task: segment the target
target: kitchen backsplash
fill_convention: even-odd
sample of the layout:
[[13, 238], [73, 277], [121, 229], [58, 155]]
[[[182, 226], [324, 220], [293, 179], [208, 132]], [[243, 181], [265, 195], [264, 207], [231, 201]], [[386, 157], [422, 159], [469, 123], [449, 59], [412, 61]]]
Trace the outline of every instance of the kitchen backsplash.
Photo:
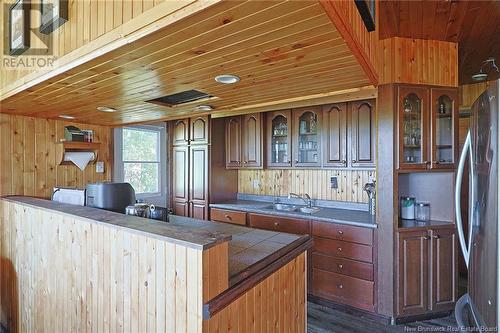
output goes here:
[[[368, 196], [363, 190], [364, 184], [375, 178], [376, 170], [316, 170], [272, 169], [265, 169], [263, 170], [238, 170], [238, 192], [252, 194], [280, 196], [286, 196], [291, 192], [299, 194], [308, 193], [313, 199], [359, 202], [368, 203]], [[337, 177], [337, 189], [331, 188], [331, 177]]]

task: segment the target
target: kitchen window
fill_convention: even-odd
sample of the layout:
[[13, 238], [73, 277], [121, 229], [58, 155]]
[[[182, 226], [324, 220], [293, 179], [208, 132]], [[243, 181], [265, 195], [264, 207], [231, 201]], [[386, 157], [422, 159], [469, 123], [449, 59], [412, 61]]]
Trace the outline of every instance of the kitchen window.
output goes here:
[[115, 181], [130, 183], [136, 192], [136, 198], [145, 202], [162, 206], [166, 206], [166, 131], [164, 125], [143, 125], [119, 128], [115, 129]]

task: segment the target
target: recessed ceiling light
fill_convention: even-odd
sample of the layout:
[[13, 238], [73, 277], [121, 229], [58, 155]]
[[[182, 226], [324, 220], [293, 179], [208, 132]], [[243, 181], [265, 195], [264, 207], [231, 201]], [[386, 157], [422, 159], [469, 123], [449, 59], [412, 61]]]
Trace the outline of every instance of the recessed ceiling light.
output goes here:
[[230, 74], [222, 74], [224, 75], [219, 75], [215, 77], [215, 80], [220, 83], [225, 84], [232, 84], [236, 83], [240, 81], [240, 79], [238, 76]]
[[66, 119], [75, 119], [75, 118], [74, 116], [66, 115], [59, 115], [59, 118]]
[[117, 110], [115, 108], [103, 106], [98, 106], [97, 109], [98, 111], [103, 112], [116, 112]]
[[196, 110], [199, 111], [210, 111], [214, 109], [214, 107], [210, 105], [198, 105], [197, 107], [196, 105]]

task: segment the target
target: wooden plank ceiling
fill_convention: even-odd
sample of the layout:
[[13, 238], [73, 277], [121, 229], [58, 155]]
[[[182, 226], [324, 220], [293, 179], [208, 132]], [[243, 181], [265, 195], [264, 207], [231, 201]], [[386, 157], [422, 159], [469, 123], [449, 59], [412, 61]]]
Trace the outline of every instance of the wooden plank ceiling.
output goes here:
[[[461, 0], [462, 1], [434, 0], [424, 1], [380, 1], [380, 38], [384, 39], [396, 36], [401, 37], [459, 42], [459, 80], [460, 84], [472, 83], [471, 76], [479, 71], [483, 61], [490, 57], [495, 57], [500, 64], [500, 0], [481, 1]], [[499, 78], [500, 74], [489, 71], [489, 79]]]
[[[370, 85], [368, 78], [322, 8], [317, 1], [225, 1], [157, 32], [86, 63], [2, 101], [2, 112], [12, 113], [38, 117], [56, 118], [61, 114], [74, 116], [78, 122], [113, 125], [176, 118], [194, 114], [195, 103], [170, 108], [149, 103], [144, 101], [185, 90], [196, 89], [217, 97], [208, 102], [220, 112], [264, 103]], [[223, 85], [215, 82], [214, 77], [225, 72], [241, 76], [241, 82], [233, 85]], [[96, 111], [96, 106], [107, 106], [116, 108], [119, 112], [105, 113]]]

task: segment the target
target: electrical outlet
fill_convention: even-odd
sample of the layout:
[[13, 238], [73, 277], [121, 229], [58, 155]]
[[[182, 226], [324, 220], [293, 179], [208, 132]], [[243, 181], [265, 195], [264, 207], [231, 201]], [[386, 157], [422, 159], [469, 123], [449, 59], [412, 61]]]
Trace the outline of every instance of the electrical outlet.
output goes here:
[[100, 161], [96, 162], [96, 173], [104, 173], [104, 163], [103, 161]]
[[258, 189], [260, 186], [260, 181], [258, 179], [254, 179], [252, 182], [253, 186], [254, 189]]
[[330, 180], [330, 184], [332, 189], [336, 189], [338, 188], [338, 184], [337, 177], [333, 176], [335, 177], [331, 177]]

